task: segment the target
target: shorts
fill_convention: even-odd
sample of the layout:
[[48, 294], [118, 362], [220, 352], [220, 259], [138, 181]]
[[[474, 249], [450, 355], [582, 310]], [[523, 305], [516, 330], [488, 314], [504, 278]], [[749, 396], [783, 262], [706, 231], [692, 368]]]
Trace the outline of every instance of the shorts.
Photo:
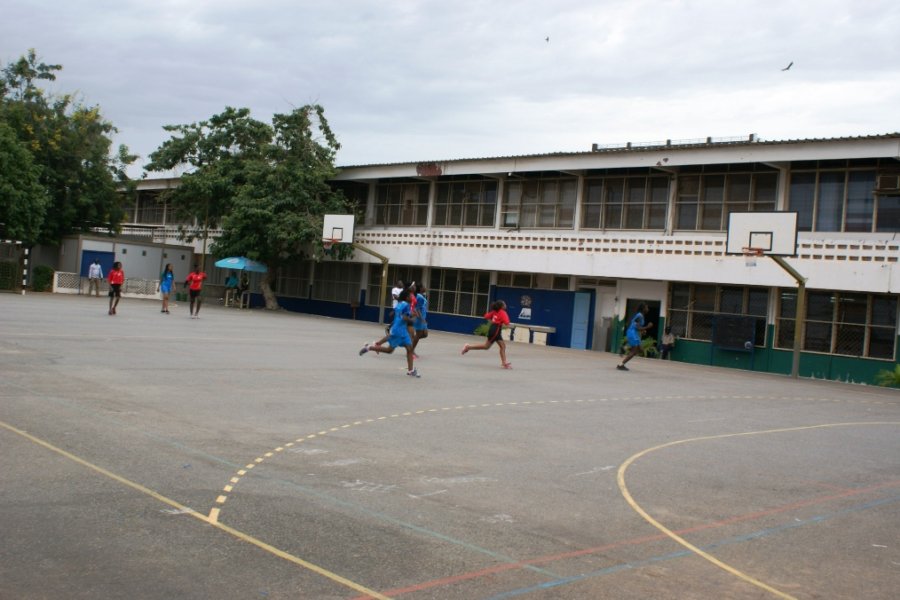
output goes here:
[[388, 344], [393, 348], [397, 348], [405, 346], [412, 346], [412, 341], [407, 329], [404, 329], [399, 332], [391, 331], [388, 341]]
[[114, 297], [121, 298], [121, 284], [110, 284], [110, 289], [108, 293], [110, 298]]
[[502, 326], [494, 323], [492, 323], [489, 328], [487, 339], [488, 346], [492, 345], [496, 341], [501, 340]]
[[417, 318], [413, 325], [415, 331], [422, 331], [428, 329], [427, 322], [423, 319]]
[[640, 334], [636, 331], [629, 330], [627, 333], [627, 339], [629, 346], [634, 347], [639, 347], [641, 343], [641, 339]]
[[160, 292], [165, 295], [170, 294], [171, 292], [171, 285], [161, 284], [160, 287]]
[[191, 289], [190, 291], [189, 289], [189, 296], [191, 300], [195, 299], [199, 297], [201, 293], [201, 290], [195, 290]]

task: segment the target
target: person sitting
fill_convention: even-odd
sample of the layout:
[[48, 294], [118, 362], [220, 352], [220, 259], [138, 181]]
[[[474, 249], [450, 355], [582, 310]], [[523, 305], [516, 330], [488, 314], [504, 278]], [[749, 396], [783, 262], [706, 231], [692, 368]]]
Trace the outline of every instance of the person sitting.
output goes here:
[[660, 358], [664, 360], [670, 358], [670, 355], [675, 346], [676, 340], [675, 336], [672, 332], [671, 326], [666, 326], [664, 330], [664, 334], [662, 339], [662, 343], [660, 347]]
[[226, 279], [225, 282], [225, 290], [223, 300], [226, 306], [230, 305], [234, 300], [235, 294], [237, 294], [238, 286], [238, 278], [233, 270]]

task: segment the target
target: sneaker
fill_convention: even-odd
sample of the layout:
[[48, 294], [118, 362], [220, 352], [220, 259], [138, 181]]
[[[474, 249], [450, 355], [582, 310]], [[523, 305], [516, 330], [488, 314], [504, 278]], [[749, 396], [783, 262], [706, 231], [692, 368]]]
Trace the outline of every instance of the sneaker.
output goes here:
[[420, 378], [420, 376], [416, 369], [414, 369], [412, 370], [407, 372], [407, 376], [418, 378]]
[[368, 352], [369, 352], [369, 345], [367, 344], [362, 347], [362, 348], [359, 352], [359, 356], [361, 356]]
[[466, 344], [462, 350], [461, 353], [461, 355], [465, 355], [469, 350], [470, 349], [468, 344]]
[[502, 364], [502, 368], [507, 369], [512, 369], [512, 364], [508, 362]]
[[619, 370], [626, 371], [630, 370], [624, 365], [620, 364], [615, 367]]

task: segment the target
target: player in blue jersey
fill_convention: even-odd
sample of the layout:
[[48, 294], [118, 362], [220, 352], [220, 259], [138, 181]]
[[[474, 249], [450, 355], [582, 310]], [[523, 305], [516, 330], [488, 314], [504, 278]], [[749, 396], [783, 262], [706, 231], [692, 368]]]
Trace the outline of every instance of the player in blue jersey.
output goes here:
[[420, 376], [413, 366], [413, 356], [412, 341], [407, 327], [415, 321], [415, 315], [411, 312], [409, 300], [410, 292], [403, 289], [398, 298], [398, 303], [394, 313], [394, 318], [387, 341], [388, 347], [376, 343], [364, 345], [359, 352], [360, 356], [368, 352], [392, 354], [397, 347], [405, 347], [407, 354], [408, 376], [417, 378]]

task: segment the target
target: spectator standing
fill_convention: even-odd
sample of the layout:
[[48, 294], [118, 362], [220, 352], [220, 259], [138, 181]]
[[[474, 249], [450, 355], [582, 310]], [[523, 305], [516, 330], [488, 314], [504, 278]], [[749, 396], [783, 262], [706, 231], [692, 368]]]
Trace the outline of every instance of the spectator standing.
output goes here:
[[174, 274], [172, 264], [168, 263], [165, 267], [165, 270], [161, 273], [157, 291], [161, 293], [162, 297], [162, 306], [161, 313], [169, 314], [169, 297], [171, 292], [174, 288]]
[[103, 271], [98, 259], [95, 259], [89, 267], [88, 273], [89, 285], [88, 295], [90, 295], [92, 290], [96, 289], [96, 296], [99, 297], [100, 283], [103, 278]]

